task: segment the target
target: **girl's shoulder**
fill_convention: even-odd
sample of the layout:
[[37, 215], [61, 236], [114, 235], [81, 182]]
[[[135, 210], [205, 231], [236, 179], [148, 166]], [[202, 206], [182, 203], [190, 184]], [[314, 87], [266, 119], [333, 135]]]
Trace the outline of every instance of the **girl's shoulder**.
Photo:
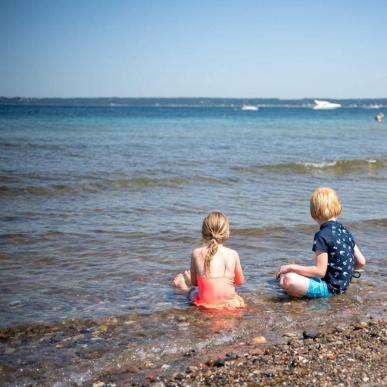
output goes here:
[[199, 246], [201, 247], [198, 247], [192, 250], [192, 257], [196, 258], [201, 256], [203, 255], [203, 251], [204, 247], [203, 246]]
[[239, 256], [237, 252], [237, 251], [227, 247], [223, 246], [223, 248], [225, 252], [229, 257], [234, 258], [238, 258]]

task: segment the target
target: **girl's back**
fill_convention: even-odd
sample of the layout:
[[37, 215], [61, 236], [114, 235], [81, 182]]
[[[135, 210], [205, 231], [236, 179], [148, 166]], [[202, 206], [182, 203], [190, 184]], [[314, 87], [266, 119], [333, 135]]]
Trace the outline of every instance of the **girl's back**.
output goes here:
[[192, 256], [192, 262], [191, 275], [193, 280], [198, 287], [198, 294], [193, 302], [197, 305], [211, 307], [217, 306], [221, 307], [225, 306], [236, 307], [244, 306], [243, 300], [235, 293], [235, 285], [241, 284], [244, 280], [242, 270], [240, 266], [238, 254], [233, 250], [219, 245], [217, 252], [212, 258], [210, 265], [210, 272], [205, 274], [204, 263], [208, 248], [205, 246], [194, 250]]
[[[210, 273], [206, 273], [208, 277], [228, 277], [233, 279], [235, 275], [236, 258], [238, 254], [233, 250], [226, 247], [220, 245], [216, 253], [212, 258], [210, 265]], [[193, 260], [195, 266], [195, 270], [197, 275], [204, 276], [205, 274], [204, 264], [205, 258], [208, 252], [208, 246], [204, 246], [194, 250], [192, 254]]]

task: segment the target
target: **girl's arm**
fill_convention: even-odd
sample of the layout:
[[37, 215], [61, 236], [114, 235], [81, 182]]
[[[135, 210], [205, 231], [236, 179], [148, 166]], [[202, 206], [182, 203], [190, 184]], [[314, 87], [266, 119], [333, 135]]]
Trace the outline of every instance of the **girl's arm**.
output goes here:
[[361, 252], [357, 245], [356, 244], [354, 248], [355, 264], [355, 269], [359, 269], [363, 267], [364, 266], [366, 262], [365, 258]]
[[239, 255], [236, 253], [235, 273], [235, 274], [234, 281], [235, 286], [236, 285], [240, 285], [244, 283], [245, 281], [245, 279], [241, 265]]
[[328, 253], [320, 251], [316, 251], [315, 258], [315, 266], [305, 266], [293, 264], [288, 265], [284, 265], [280, 267], [276, 274], [276, 277], [279, 278], [281, 274], [285, 274], [291, 272], [299, 274], [306, 277], [316, 277], [323, 278], [326, 274], [328, 262]]
[[195, 286], [194, 287], [198, 286], [197, 283], [197, 278], [196, 267], [194, 255], [192, 252], [191, 259], [190, 271], [191, 281], [191, 286]]

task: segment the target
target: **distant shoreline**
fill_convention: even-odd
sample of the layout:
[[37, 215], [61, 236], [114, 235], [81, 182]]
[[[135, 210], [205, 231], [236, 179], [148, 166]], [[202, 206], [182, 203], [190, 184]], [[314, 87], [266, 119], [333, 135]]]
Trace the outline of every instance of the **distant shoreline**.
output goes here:
[[[93, 106], [116, 107], [134, 107], [138, 106], [163, 107], [238, 107], [244, 104], [249, 104], [261, 107], [310, 107], [314, 105], [314, 98], [292, 99], [268, 98], [236, 98], [178, 97], [175, 98], [159, 97], [108, 97], [88, 98], [84, 97], [78, 98], [41, 98], [19, 97], [0, 97], [0, 105], [5, 106]], [[324, 98], [324, 100], [328, 100], [335, 103], [338, 102], [344, 107], [384, 108], [387, 107], [387, 98], [360, 98], [348, 99]]]

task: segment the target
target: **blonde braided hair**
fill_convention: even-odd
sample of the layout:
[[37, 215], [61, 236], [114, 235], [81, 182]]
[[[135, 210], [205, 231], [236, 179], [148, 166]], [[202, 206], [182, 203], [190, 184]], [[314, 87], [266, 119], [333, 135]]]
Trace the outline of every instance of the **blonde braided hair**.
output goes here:
[[202, 237], [204, 241], [209, 242], [207, 246], [207, 253], [204, 262], [204, 274], [210, 273], [210, 269], [211, 261], [214, 256], [218, 250], [219, 244], [223, 244], [225, 240], [229, 239], [230, 234], [229, 229], [229, 222], [227, 218], [223, 213], [219, 212], [210, 212], [203, 221], [202, 228]]

